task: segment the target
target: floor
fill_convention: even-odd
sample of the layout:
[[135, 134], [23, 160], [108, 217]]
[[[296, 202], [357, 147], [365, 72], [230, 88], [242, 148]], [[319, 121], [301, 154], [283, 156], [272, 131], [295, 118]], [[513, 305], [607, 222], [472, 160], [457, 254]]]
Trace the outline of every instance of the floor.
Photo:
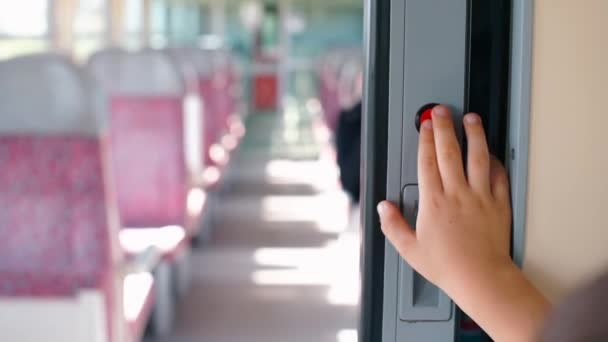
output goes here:
[[317, 143], [319, 136], [313, 128], [312, 121], [295, 116], [260, 113], [248, 119], [248, 133], [240, 149], [233, 159], [222, 190], [216, 197], [212, 212], [212, 233], [209, 241], [194, 252], [192, 263], [193, 283], [189, 293], [178, 306], [175, 333], [159, 342], [269, 342], [279, 341], [302, 342], [356, 342], [359, 240], [355, 220], [356, 214], [350, 209], [347, 197], [340, 191], [330, 150]]

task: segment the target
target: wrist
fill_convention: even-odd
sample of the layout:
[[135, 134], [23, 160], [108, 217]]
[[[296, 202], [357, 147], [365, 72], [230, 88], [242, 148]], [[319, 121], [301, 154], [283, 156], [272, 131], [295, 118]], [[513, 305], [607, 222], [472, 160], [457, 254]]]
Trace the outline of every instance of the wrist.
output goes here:
[[469, 274], [465, 277], [455, 280], [445, 290], [452, 299], [496, 341], [534, 341], [543, 324], [550, 307], [546, 299], [529, 281], [518, 267], [510, 260], [502, 261], [487, 265], [477, 270], [477, 274]]
[[473, 263], [464, 263], [466, 266], [458, 268], [455, 272], [449, 272], [440, 287], [451, 296], [458, 297], [462, 294], [471, 295], [471, 287], [481, 286], [485, 287], [488, 282], [500, 282], [504, 284], [512, 282], [522, 272], [509, 257], [496, 258], [479, 260]]

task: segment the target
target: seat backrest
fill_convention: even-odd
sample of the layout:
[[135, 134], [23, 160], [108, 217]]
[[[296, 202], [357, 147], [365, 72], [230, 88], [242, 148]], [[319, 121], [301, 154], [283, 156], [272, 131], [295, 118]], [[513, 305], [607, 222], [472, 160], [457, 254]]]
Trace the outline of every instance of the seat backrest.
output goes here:
[[40, 55], [20, 58], [0, 63], [0, 166], [0, 296], [32, 296], [71, 295], [83, 288], [96, 288], [102, 286], [108, 279], [112, 263], [112, 250], [101, 154], [98, 134], [99, 123], [93, 115], [92, 98], [87, 92], [82, 75], [67, 61], [55, 55]]
[[186, 86], [188, 92], [199, 93], [199, 72], [197, 66], [195, 65], [194, 52], [192, 48], [171, 47], [164, 50], [167, 55], [179, 69], [184, 80], [185, 80]]
[[339, 70], [338, 77], [338, 93], [340, 108], [342, 110], [348, 110], [354, 107], [357, 103], [361, 101], [363, 89], [363, 64], [362, 55], [353, 54], [346, 57]]
[[218, 55], [212, 50], [205, 50], [194, 48], [185, 48], [181, 50], [187, 54], [195, 67], [198, 74], [199, 95], [203, 103], [204, 123], [203, 128], [204, 132], [203, 153], [203, 159], [206, 165], [214, 165], [216, 162], [211, 158], [210, 154], [211, 146], [216, 143], [221, 139], [222, 133], [225, 129], [223, 125], [224, 117], [223, 113], [224, 109], [224, 105], [222, 97], [227, 95], [227, 91], [221, 88], [221, 83], [219, 75], [221, 71], [216, 67], [219, 59]]
[[238, 91], [241, 85], [241, 74], [237, 60], [234, 55], [228, 53], [226, 57], [228, 62], [228, 72], [227, 81], [229, 89], [228, 93], [229, 95], [229, 107], [228, 111], [230, 115], [236, 114], [238, 110], [239, 97], [237, 96], [240, 95]]
[[186, 145], [186, 162], [189, 174], [194, 183], [198, 183], [201, 175], [206, 165], [203, 158], [205, 135], [204, 133], [207, 122], [205, 122], [203, 100], [200, 95], [199, 84], [199, 75], [195, 66], [191, 48], [182, 48], [175, 47], [162, 50], [172, 61], [180, 71], [185, 82], [187, 95], [184, 104], [184, 120]]
[[331, 130], [334, 131], [336, 127], [340, 111], [344, 109], [350, 109], [360, 100], [362, 91], [362, 80], [357, 79], [362, 72], [363, 64], [361, 50], [356, 48], [338, 48], [328, 52], [320, 58], [318, 65], [319, 83], [319, 97], [323, 109], [325, 121]]
[[323, 106], [325, 119], [330, 129], [333, 131], [337, 123], [337, 119], [340, 109], [338, 86], [339, 84], [338, 79], [339, 69], [343, 59], [343, 52], [339, 50], [331, 52], [324, 58], [320, 77], [322, 84], [321, 91], [323, 91], [321, 102]]
[[129, 227], [152, 227], [184, 223], [187, 187], [187, 174], [185, 166], [184, 137], [184, 108], [185, 84], [178, 68], [164, 52], [150, 50], [146, 50], [135, 53], [123, 53], [119, 61], [118, 73], [114, 76], [119, 80], [106, 90], [110, 95], [110, 134], [113, 170], [117, 192], [119, 212], [123, 225]]
[[221, 131], [228, 131], [228, 120], [230, 116], [230, 107], [231, 95], [230, 82], [231, 64], [229, 51], [223, 50], [212, 50], [207, 52], [212, 56], [213, 69], [216, 71], [213, 80], [215, 88], [217, 92], [217, 102], [218, 100], [217, 108], [220, 122], [219, 123]]

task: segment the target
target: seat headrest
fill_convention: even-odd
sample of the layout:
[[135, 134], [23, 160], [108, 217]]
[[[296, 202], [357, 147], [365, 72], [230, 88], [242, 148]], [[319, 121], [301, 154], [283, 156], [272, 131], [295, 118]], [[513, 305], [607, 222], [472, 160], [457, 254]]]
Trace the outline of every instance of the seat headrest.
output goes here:
[[179, 68], [169, 56], [160, 51], [148, 49], [136, 52], [128, 52], [115, 49], [98, 53], [90, 59], [88, 67], [91, 72], [105, 89], [110, 94], [141, 96], [182, 96], [185, 91], [185, 81]]
[[192, 90], [192, 84], [197, 84], [199, 76], [199, 72], [196, 67], [194, 58], [189, 50], [181, 48], [169, 48], [164, 50], [163, 50], [169, 57], [179, 68], [182, 73], [182, 76], [190, 86], [189, 85], [189, 89]]
[[11, 59], [0, 63], [0, 134], [21, 134], [25, 133], [40, 134], [62, 134], [97, 135], [104, 124], [98, 120], [102, 117], [103, 106], [100, 93], [96, 92], [91, 79], [66, 58], [55, 54], [40, 54]]
[[190, 62], [196, 70], [199, 75], [204, 76], [211, 75], [214, 70], [214, 66], [216, 62], [215, 57], [210, 51], [208, 51], [196, 48], [186, 47], [182, 47], [180, 48], [173, 48], [168, 50], [170, 54], [174, 56], [179, 59]]
[[339, 70], [340, 76], [341, 78], [345, 78], [349, 81], [351, 81], [357, 77], [363, 70], [363, 59], [358, 56], [352, 56], [349, 58], [345, 59]]
[[118, 48], [110, 48], [102, 50], [95, 53], [90, 57], [86, 68], [89, 72], [103, 88], [107, 90], [116, 88], [119, 81], [118, 75], [120, 74], [121, 60], [126, 52], [125, 50]]

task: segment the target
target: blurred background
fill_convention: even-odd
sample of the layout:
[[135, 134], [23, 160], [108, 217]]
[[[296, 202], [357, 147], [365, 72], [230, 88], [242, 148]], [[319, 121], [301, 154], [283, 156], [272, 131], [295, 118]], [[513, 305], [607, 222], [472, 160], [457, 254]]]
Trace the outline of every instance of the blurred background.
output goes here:
[[[187, 342], [284, 341], [357, 342], [359, 290], [359, 176], [361, 127], [363, 0], [0, 0], [0, 118], [0, 161], [5, 172], [0, 174], [0, 241], [0, 339], [6, 341], [164, 341]], [[83, 169], [100, 161], [100, 169]], [[77, 205], [86, 201], [86, 210]]]

